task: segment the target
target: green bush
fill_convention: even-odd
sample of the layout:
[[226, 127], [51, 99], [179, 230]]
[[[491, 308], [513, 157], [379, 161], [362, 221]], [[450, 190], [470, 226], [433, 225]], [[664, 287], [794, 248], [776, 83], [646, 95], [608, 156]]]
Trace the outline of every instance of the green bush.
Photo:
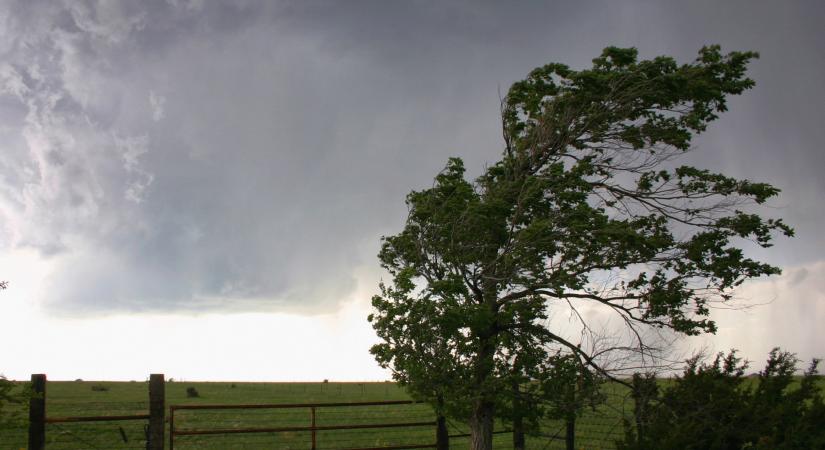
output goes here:
[[626, 438], [616, 446], [621, 450], [705, 449], [709, 450], [774, 449], [804, 449], [825, 448], [825, 407], [820, 388], [816, 385], [818, 360], [813, 361], [800, 380], [794, 376], [799, 360], [791, 353], [776, 349], [771, 351], [765, 368], [752, 383], [744, 375], [747, 366], [732, 350], [728, 355], [718, 354], [711, 364], [700, 363], [698, 359], [689, 360], [684, 374], [662, 389], [650, 388], [650, 378], [634, 377], [635, 423], [626, 422]]
[[15, 426], [25, 422], [26, 418], [23, 413], [24, 409], [21, 405], [30, 399], [31, 393], [30, 387], [26, 384], [22, 386], [17, 386], [14, 382], [7, 379], [2, 375], [0, 375], [0, 428]]

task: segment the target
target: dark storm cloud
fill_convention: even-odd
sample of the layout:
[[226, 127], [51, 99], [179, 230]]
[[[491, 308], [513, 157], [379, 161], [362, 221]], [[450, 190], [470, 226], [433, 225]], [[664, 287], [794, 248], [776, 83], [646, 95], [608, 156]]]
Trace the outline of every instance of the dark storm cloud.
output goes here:
[[703, 44], [719, 42], [727, 49], [754, 49], [763, 55], [752, 67], [757, 88], [731, 103], [731, 111], [699, 141], [692, 162], [746, 177], [771, 181], [785, 190], [777, 214], [789, 217], [804, 238], [782, 243], [767, 257], [784, 264], [800, 264], [820, 258], [824, 240], [815, 233], [825, 213], [815, 207], [825, 190], [819, 171], [825, 166], [819, 144], [825, 141], [815, 108], [824, 103], [822, 36], [814, 18], [823, 11], [816, 3], [689, 3], [662, 4], [615, 2], [553, 5], [462, 2], [205, 2], [179, 0], [164, 2], [37, 3], [20, 1], [0, 13], [0, 100], [4, 160], [0, 165], [0, 246], [39, 248], [57, 261], [46, 304], [50, 311], [66, 314], [164, 310], [267, 309], [314, 311], [337, 303], [355, 289], [355, 267], [375, 267], [379, 236], [397, 231], [406, 213], [402, 198], [410, 189], [427, 186], [448, 156], [463, 156], [471, 173], [478, 173], [501, 152], [498, 96], [535, 66], [554, 60], [582, 68], [606, 45], [637, 46], [645, 57], [668, 53], [689, 61]]

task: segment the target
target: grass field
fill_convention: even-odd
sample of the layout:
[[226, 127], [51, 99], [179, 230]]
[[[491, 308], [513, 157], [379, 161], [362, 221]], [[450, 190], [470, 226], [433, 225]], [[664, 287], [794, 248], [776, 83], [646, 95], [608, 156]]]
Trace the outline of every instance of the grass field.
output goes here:
[[[408, 394], [393, 383], [261, 383], [200, 382], [174, 382], [166, 384], [166, 405], [217, 404], [307, 403], [354, 402], [409, 400]], [[46, 401], [48, 417], [146, 414], [148, 410], [148, 384], [144, 382], [61, 382], [48, 381]], [[108, 449], [145, 448], [144, 421], [47, 424], [47, 449]], [[308, 408], [271, 410], [180, 410], [175, 413], [176, 430], [187, 429], [310, 426], [310, 413]], [[435, 442], [435, 427], [319, 431], [317, 435], [317, 449], [330, 449], [431, 443]], [[175, 449], [310, 449], [310, 432], [244, 434], [176, 437]], [[426, 404], [377, 406], [354, 408], [319, 408], [316, 413], [316, 425], [324, 425], [434, 421], [434, 414]], [[613, 441], [622, 437], [621, 414], [623, 392], [614, 388], [607, 404], [595, 412], [590, 412], [577, 423], [577, 449], [613, 449]], [[547, 422], [543, 430], [544, 436], [527, 436], [528, 449], [564, 449], [564, 429], [561, 423]], [[27, 434], [24, 426], [0, 428], [0, 449], [25, 449]], [[495, 448], [512, 448], [512, 435], [500, 434], [495, 437]], [[450, 434], [468, 433], [466, 425], [450, 421]], [[452, 438], [451, 448], [468, 448], [467, 438]], [[199, 398], [189, 398], [186, 392], [191, 386], [199, 392]]]

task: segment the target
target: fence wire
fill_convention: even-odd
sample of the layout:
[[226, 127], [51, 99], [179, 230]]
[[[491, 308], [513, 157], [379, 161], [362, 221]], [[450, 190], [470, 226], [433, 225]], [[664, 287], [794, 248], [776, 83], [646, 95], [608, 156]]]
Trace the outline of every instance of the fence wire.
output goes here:
[[146, 449], [146, 431], [147, 421], [125, 421], [123, 422], [87, 422], [65, 423], [51, 423], [46, 425], [46, 447], [50, 450], [55, 449], [97, 450], [120, 449]]
[[[197, 385], [206, 398], [184, 399], [185, 403], [194, 404], [211, 401], [224, 402], [236, 399], [235, 392], [260, 389], [260, 398], [276, 402], [373, 401], [400, 400], [406, 397], [390, 383], [344, 385], [312, 383], [278, 386], [282, 391], [273, 391], [271, 385], [215, 384]], [[80, 449], [142, 449], [146, 447], [145, 420], [132, 421], [64, 423], [46, 424], [46, 442], [48, 450]], [[311, 425], [311, 411], [309, 407], [287, 409], [211, 410], [175, 410], [175, 426], [176, 430], [294, 427], [307, 427]], [[614, 449], [616, 441], [624, 439], [623, 417], [632, 421], [633, 403], [626, 390], [617, 387], [607, 389], [605, 402], [593, 410], [587, 410], [575, 421], [575, 449]], [[123, 415], [146, 414], [149, 406], [148, 401], [118, 401], [127, 386], [113, 384], [110, 392], [90, 392], [85, 385], [68, 395], [58, 395], [58, 389], [51, 390], [47, 400], [48, 418], [84, 415]], [[419, 427], [315, 431], [317, 449], [322, 450], [435, 443], [435, 424]], [[382, 424], [409, 422], [435, 422], [435, 413], [428, 404], [403, 404], [362, 407], [316, 407], [315, 426]], [[309, 449], [311, 441], [311, 431], [190, 436], [175, 436], [175, 448], [183, 449]], [[565, 448], [566, 425], [562, 420], [543, 420], [540, 429], [526, 435], [527, 448], [533, 450], [553, 450]], [[13, 426], [0, 426], [0, 450], [19, 450], [27, 447], [27, 424], [23, 421]], [[174, 404], [181, 401], [185, 387], [169, 383], [167, 387], [167, 404]], [[494, 449], [512, 449], [513, 436], [509, 434], [494, 434]], [[447, 420], [450, 435], [470, 434], [468, 424], [455, 420]], [[451, 448], [460, 449], [469, 447], [469, 437], [451, 437]], [[130, 386], [143, 397], [145, 388], [139, 384]], [[505, 430], [509, 425], [496, 422], [496, 431]], [[228, 394], [218, 396], [221, 388]], [[167, 425], [166, 436], [168, 446], [169, 430]]]
[[[176, 413], [176, 427], [209, 428], [303, 427], [310, 424], [311, 417], [309, 408], [293, 409], [255, 410], [183, 410]], [[433, 443], [435, 439], [433, 426], [421, 428], [334, 430], [316, 432], [317, 449], [334, 449], [388, 446]], [[435, 414], [427, 404], [374, 406], [368, 408], [316, 408], [316, 425], [349, 425], [431, 421]], [[306, 430], [280, 433], [218, 435], [202, 436], [180, 436], [176, 438], [176, 448], [278, 448], [283, 449], [308, 448], [312, 433]], [[614, 449], [616, 441], [623, 438], [622, 405], [612, 401], [598, 409], [585, 414], [576, 421], [575, 445], [577, 449]], [[565, 448], [566, 426], [563, 421], [544, 421], [541, 431], [526, 436], [528, 448], [553, 450]], [[505, 425], [497, 424], [494, 437], [494, 449], [512, 448], [512, 434], [506, 432]], [[466, 424], [450, 420], [448, 426], [450, 435], [467, 435], [470, 431]], [[469, 447], [469, 436], [451, 438], [451, 447], [456, 448]]]
[[[368, 428], [333, 430], [317, 430], [315, 434], [316, 449], [336, 449], [431, 444], [435, 442], [435, 415], [430, 406], [423, 404], [404, 404], [400, 405], [377, 405], [353, 407], [315, 407], [315, 426], [320, 427], [382, 425], [408, 423], [422, 423], [427, 425], [393, 428]], [[310, 407], [276, 409], [212, 410], [204, 409], [175, 411], [174, 422], [176, 431], [221, 429], [230, 430], [257, 428], [270, 428], [309, 427], [312, 423], [312, 412]], [[311, 430], [217, 435], [175, 435], [175, 448], [185, 449], [196, 448], [276, 448], [309, 448], [312, 438]]]
[[[616, 448], [616, 442], [622, 440], [624, 436], [624, 419], [631, 417], [633, 405], [628, 392], [621, 390], [607, 390], [601, 393], [605, 396], [605, 401], [594, 409], [586, 409], [575, 419], [575, 431], [574, 442], [576, 450], [610, 450]], [[566, 449], [567, 426], [563, 420], [544, 420], [541, 424], [541, 429], [531, 435], [527, 436], [528, 448], [543, 450]]]

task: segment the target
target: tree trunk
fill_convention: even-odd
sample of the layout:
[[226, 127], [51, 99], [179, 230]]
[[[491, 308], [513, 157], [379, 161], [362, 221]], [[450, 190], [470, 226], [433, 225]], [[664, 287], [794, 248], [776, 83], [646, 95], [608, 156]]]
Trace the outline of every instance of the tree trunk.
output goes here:
[[437, 394], [437, 418], [436, 441], [436, 450], [449, 450], [449, 435], [446, 423], [446, 419], [444, 409], [444, 400], [442, 394]]
[[498, 310], [496, 303], [495, 286], [485, 286], [484, 305], [490, 315], [485, 318], [489, 321], [478, 333], [477, 343], [478, 347], [477, 360], [475, 364], [473, 378], [478, 397], [473, 401], [470, 422], [471, 450], [492, 450], [495, 403], [498, 393], [490, 385], [490, 380], [494, 376], [496, 344], [495, 339], [497, 332], [496, 317]]
[[513, 421], [513, 446], [514, 450], [525, 450], [525, 435], [523, 425], [523, 421], [521, 416], [516, 416]]
[[641, 417], [637, 412], [636, 417], [636, 426], [637, 440], [637, 444], [641, 445], [644, 440], [645, 431], [643, 422]]
[[449, 437], [448, 430], [446, 424], [446, 418], [439, 414], [437, 418], [436, 443], [436, 450], [449, 450]]
[[566, 398], [567, 408], [567, 414], [565, 419], [566, 429], [566, 450], [575, 450], [575, 426], [577, 406], [576, 404], [577, 390], [581, 388], [581, 374], [580, 372], [578, 381], [575, 385], [569, 386]]
[[512, 381], [513, 409], [513, 450], [525, 450], [525, 439], [523, 422], [522, 411], [520, 386], [516, 378], [514, 376]]
[[473, 415], [470, 421], [471, 446], [471, 450], [492, 450], [493, 427], [494, 403], [489, 401], [478, 400], [473, 408]]
[[575, 450], [575, 414], [567, 417], [565, 421], [566, 425], [566, 434], [565, 438], [566, 446], [566, 450]]
[[[473, 408], [470, 420], [471, 450], [492, 450], [492, 441], [496, 392], [490, 392], [489, 381], [493, 375], [494, 367], [495, 346], [493, 340], [494, 332], [492, 328], [486, 333], [480, 334], [478, 345], [478, 359], [475, 367], [474, 380], [479, 397], [473, 401]], [[495, 305], [491, 303], [491, 309]]]

